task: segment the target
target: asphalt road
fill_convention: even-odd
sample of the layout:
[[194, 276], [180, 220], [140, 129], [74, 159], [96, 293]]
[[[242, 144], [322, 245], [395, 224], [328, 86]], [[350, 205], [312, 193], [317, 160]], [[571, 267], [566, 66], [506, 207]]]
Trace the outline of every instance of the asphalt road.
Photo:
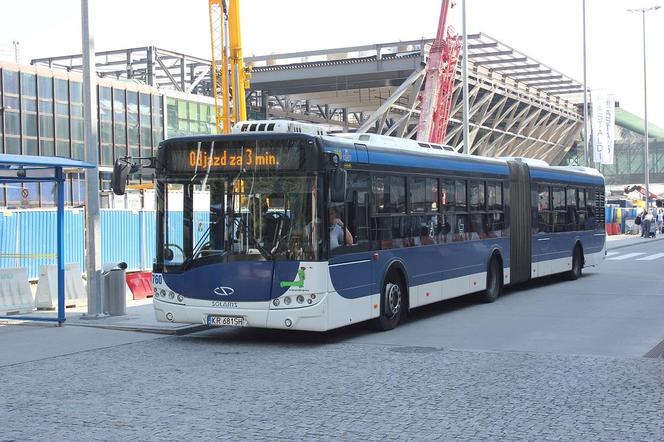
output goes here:
[[477, 303], [471, 295], [415, 309], [406, 323], [391, 331], [380, 333], [373, 332], [364, 323], [322, 335], [301, 333], [238, 329], [213, 330], [204, 334], [228, 341], [260, 341], [267, 338], [291, 341], [312, 341], [430, 347], [467, 350], [541, 352], [558, 354], [642, 357], [664, 339], [664, 241], [643, 240], [640, 244], [611, 251], [604, 263], [597, 267], [584, 269], [584, 276], [576, 281], [567, 281], [561, 276], [542, 278], [529, 283], [507, 289], [497, 301], [491, 304]]
[[362, 324], [325, 334], [245, 329], [218, 329], [182, 336], [163, 337], [127, 332], [127, 340], [93, 348], [0, 367], [0, 440], [216, 440], [365, 440], [369, 441], [404, 440], [664, 440], [664, 358], [643, 357], [664, 339], [664, 241], [645, 241], [640, 245], [620, 249], [597, 269], [587, 270], [581, 280], [570, 282], [552, 278], [510, 290], [494, 304], [476, 304], [471, 296], [416, 310], [409, 321], [391, 332], [375, 333]]

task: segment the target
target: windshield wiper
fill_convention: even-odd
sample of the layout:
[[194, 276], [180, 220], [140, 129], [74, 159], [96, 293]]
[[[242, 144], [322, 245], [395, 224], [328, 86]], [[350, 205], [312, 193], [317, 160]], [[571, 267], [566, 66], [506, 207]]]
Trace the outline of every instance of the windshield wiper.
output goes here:
[[[200, 253], [203, 247], [206, 243], [205, 241], [209, 236], [212, 226], [219, 221], [210, 224], [207, 229], [199, 239], [196, 244], [193, 248], [192, 255], [184, 260], [182, 266], [185, 270], [196, 258]], [[224, 250], [220, 255], [223, 256], [227, 252]]]

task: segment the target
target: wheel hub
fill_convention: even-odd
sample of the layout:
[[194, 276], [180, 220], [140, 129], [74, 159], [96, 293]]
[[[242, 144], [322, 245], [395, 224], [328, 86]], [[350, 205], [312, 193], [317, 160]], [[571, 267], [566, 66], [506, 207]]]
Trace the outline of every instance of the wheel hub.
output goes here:
[[401, 307], [401, 290], [398, 284], [388, 283], [386, 287], [386, 293], [385, 291], [386, 300], [387, 312], [390, 317], [394, 317], [399, 314]]

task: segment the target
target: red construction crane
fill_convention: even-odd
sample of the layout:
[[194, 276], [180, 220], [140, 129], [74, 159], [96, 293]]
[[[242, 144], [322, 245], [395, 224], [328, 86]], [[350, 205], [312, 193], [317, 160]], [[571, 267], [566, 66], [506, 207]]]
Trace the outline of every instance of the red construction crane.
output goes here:
[[436, 38], [433, 43], [429, 55], [424, 91], [421, 96], [421, 111], [418, 125], [417, 140], [444, 144], [452, 101], [456, 69], [462, 44], [461, 37], [456, 34], [452, 26], [446, 27], [449, 12], [456, 7], [456, 2], [452, 0], [443, 0], [441, 10]]

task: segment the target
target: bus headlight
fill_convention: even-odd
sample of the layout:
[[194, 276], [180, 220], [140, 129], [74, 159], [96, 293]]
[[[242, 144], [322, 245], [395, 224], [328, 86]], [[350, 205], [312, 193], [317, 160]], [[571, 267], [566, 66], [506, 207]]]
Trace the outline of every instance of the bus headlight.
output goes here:
[[178, 294], [177, 297], [178, 302], [183, 302], [184, 297], [182, 295]]
[[309, 307], [318, 304], [325, 298], [324, 294], [299, 294], [297, 295], [283, 295], [280, 297], [272, 300], [272, 308], [276, 308], [280, 309]]
[[173, 291], [169, 291], [168, 295], [170, 299], [174, 299], [175, 297], [175, 293]]

